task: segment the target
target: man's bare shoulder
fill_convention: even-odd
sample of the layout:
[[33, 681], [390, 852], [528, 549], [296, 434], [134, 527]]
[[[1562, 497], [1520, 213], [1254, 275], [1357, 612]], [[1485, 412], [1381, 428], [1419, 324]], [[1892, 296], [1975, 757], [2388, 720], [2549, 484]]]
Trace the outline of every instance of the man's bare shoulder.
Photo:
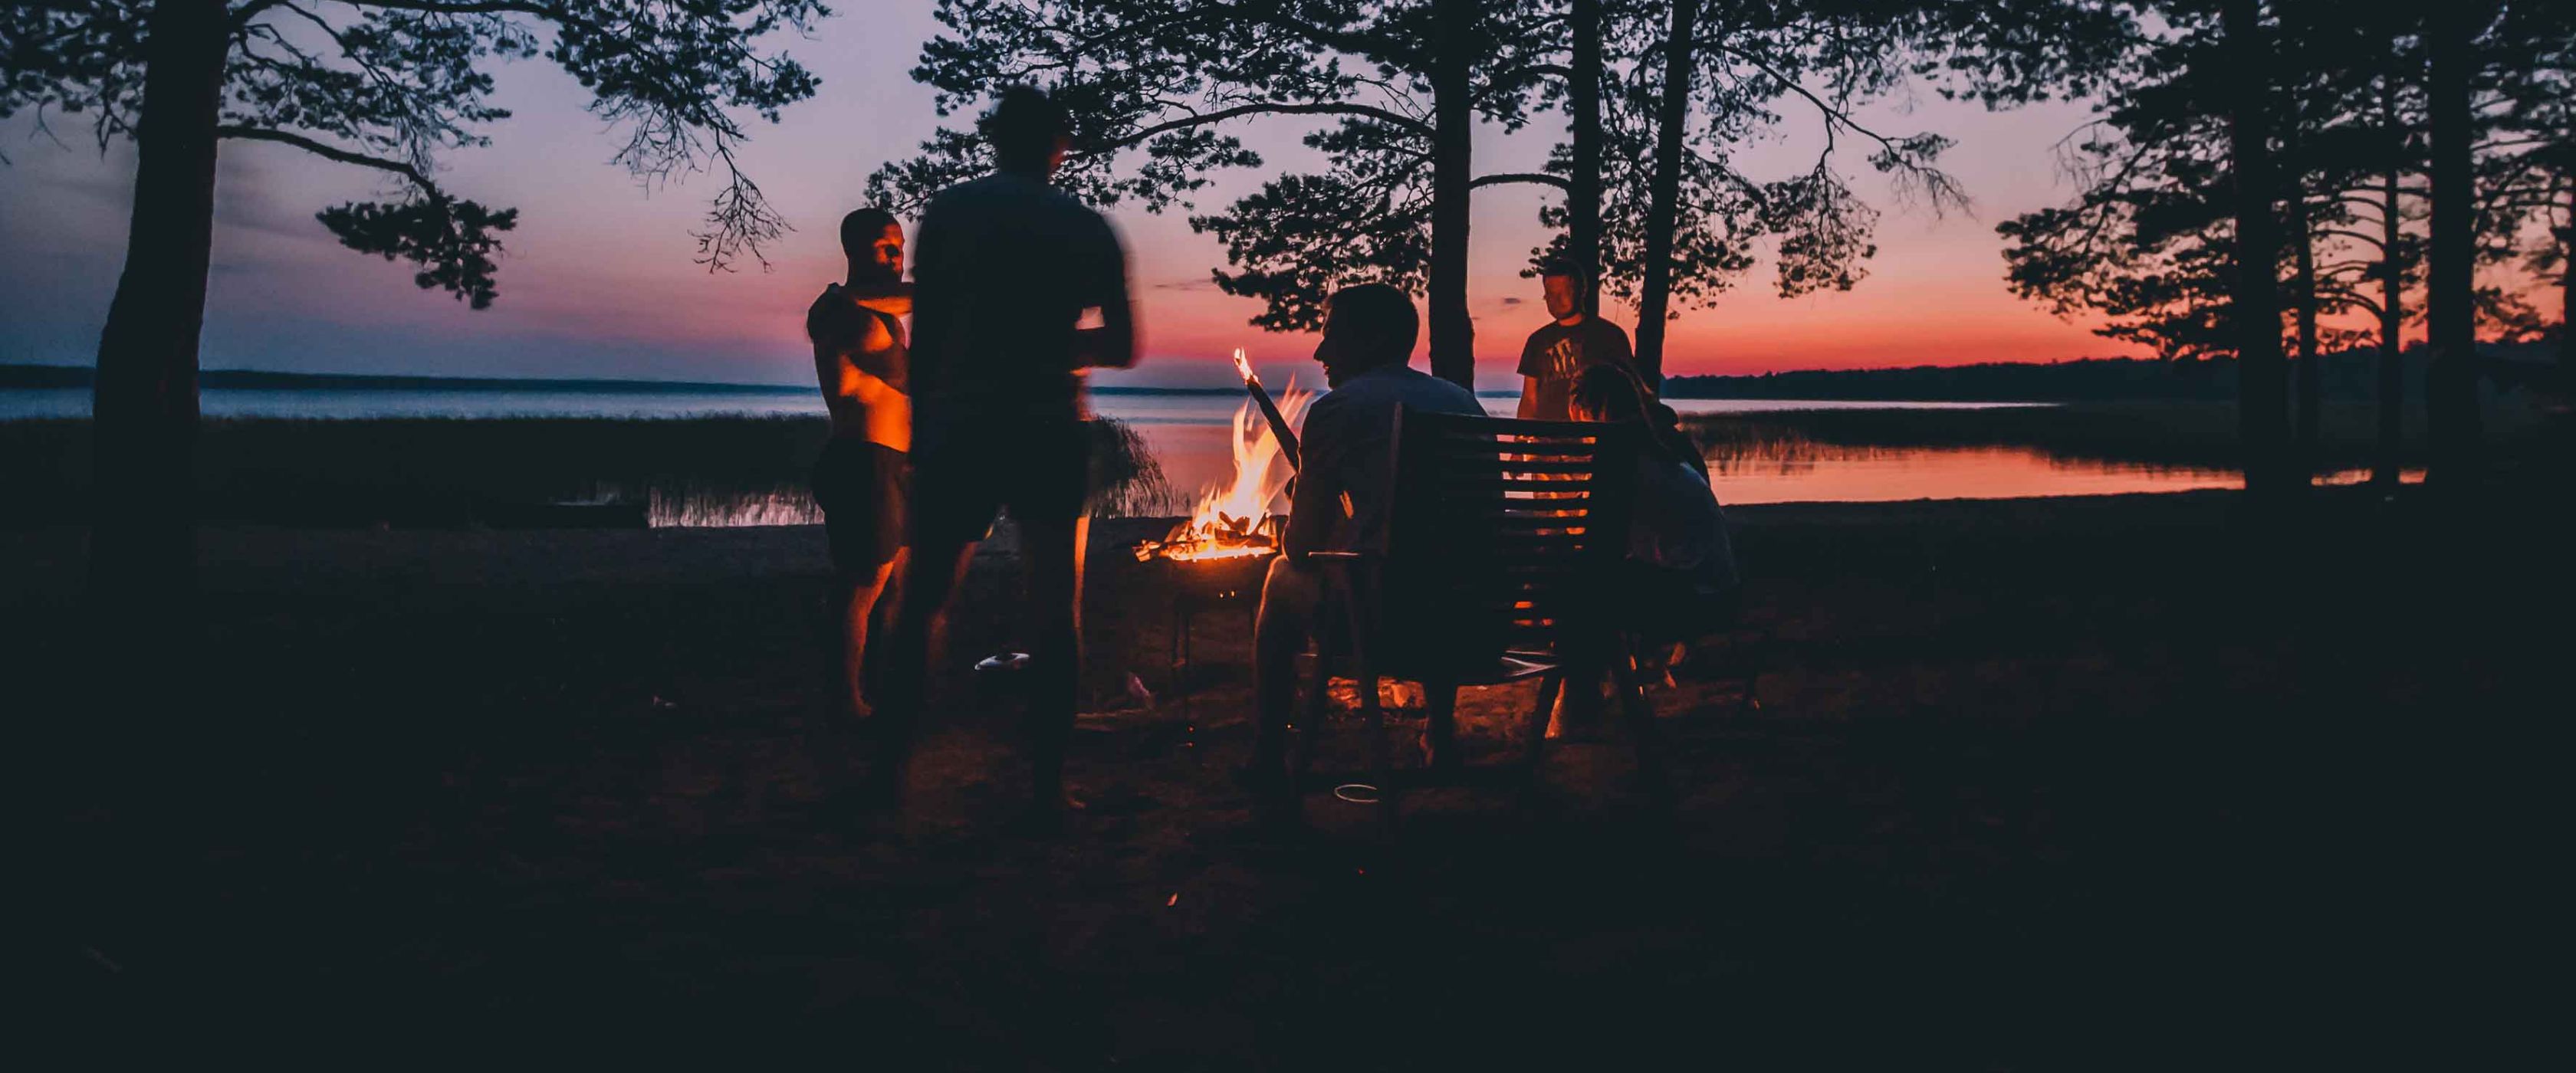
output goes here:
[[910, 314], [913, 302], [913, 284], [907, 281], [896, 281], [891, 283], [862, 288], [844, 289], [843, 294], [860, 306], [885, 314], [898, 316]]

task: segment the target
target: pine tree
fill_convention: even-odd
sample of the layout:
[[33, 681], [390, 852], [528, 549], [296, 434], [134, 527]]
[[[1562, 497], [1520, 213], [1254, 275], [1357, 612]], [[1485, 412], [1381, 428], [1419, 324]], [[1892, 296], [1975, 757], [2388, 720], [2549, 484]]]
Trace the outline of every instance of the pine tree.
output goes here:
[[[1528, 121], [1539, 84], [1563, 73], [1561, 18], [1537, 4], [1439, 0], [1368, 3], [1344, 0], [939, 0], [938, 15], [948, 31], [925, 46], [915, 78], [936, 88], [943, 115], [966, 109], [1005, 86], [1025, 82], [1050, 90], [1075, 118], [1075, 145], [1057, 181], [1095, 205], [1187, 210], [1214, 171], [1262, 164], [1226, 127], [1259, 117], [1306, 116], [1330, 119], [1304, 139], [1331, 158], [1323, 172], [1275, 178], [1221, 212], [1193, 215], [1191, 225], [1224, 241], [1233, 270], [1214, 273], [1222, 291], [1263, 300], [1255, 325], [1276, 330], [1314, 329], [1333, 287], [1369, 279], [1428, 293], [1430, 359], [1435, 375], [1472, 385], [1473, 345], [1465, 294], [1470, 192], [1479, 186], [1532, 182], [1564, 187], [1558, 175], [1474, 174], [1472, 133], [1479, 120], [1516, 130]], [[985, 148], [966, 133], [949, 128], [923, 144], [921, 155], [882, 167], [869, 180], [871, 195], [897, 210], [916, 206], [938, 189], [989, 169]]]
[[626, 134], [616, 162], [649, 180], [712, 167], [725, 181], [698, 236], [701, 261], [716, 269], [759, 254], [784, 225], [736, 160], [746, 133], [733, 108], [775, 120], [781, 108], [815, 93], [816, 79], [796, 61], [761, 44], [775, 30], [802, 30], [829, 13], [819, 0], [47, 0], [0, 9], [0, 113], [87, 119], [101, 148], [128, 137], [139, 143], [134, 202], [126, 259], [97, 355], [91, 593], [109, 619], [137, 629], [156, 628], [193, 584], [192, 445], [197, 413], [197, 355], [211, 253], [217, 153], [223, 141], [265, 141], [380, 174], [401, 191], [398, 200], [354, 202], [322, 209], [318, 221], [352, 250], [412, 262], [420, 287], [442, 289], [479, 309], [494, 300], [499, 235], [515, 226], [516, 210], [490, 207], [448, 191], [435, 176], [443, 153], [487, 144], [481, 130], [509, 114], [491, 102], [494, 63], [540, 57], [563, 68], [591, 91], [590, 110]]

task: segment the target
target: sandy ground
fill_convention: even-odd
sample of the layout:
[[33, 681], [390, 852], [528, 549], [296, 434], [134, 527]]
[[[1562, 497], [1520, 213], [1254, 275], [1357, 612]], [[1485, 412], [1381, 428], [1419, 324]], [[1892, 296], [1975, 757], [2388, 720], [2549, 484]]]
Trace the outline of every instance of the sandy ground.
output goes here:
[[[48, 1020], [84, 1030], [197, 1016], [281, 1046], [324, 1026], [364, 1026], [385, 1047], [454, 1046], [497, 1024], [573, 1029], [612, 1051], [737, 1025], [731, 1058], [817, 1043], [858, 1068], [1414, 1069], [1462, 1065], [2072, 1067], [2260, 1064], [2377, 1047], [2381, 1029], [2421, 1021], [2533, 894], [2528, 818], [2543, 815], [2534, 727], [2562, 717], [2564, 629], [2523, 625], [2566, 606], [2564, 578], [2501, 550], [2554, 540], [2544, 511], [2459, 514], [2341, 494], [2298, 527], [2250, 529], [2231, 494], [1743, 509], [1735, 513], [1751, 584], [1747, 632], [1694, 667], [1761, 666], [1755, 705], [1690, 667], [1653, 697], [1683, 801], [1673, 825], [1653, 823], [1615, 731], [1557, 748], [1534, 811], [1499, 784], [1529, 687], [1469, 692], [1469, 784], [1412, 793], [1392, 838], [1361, 807], [1310, 797], [1313, 837], [1280, 845], [1246, 837], [1247, 801], [1227, 773], [1249, 753], [1247, 628], [1234, 614], [1202, 616], [1184, 717], [1167, 670], [1171, 593], [1121, 550], [1150, 526], [1100, 526], [1088, 589], [1087, 701], [1072, 776], [1098, 807], [1055, 841], [1003, 832], [1023, 775], [1006, 690], [961, 669], [1010, 641], [1008, 542], [979, 559], [943, 658], [942, 700], [901, 822], [852, 825], [822, 803], [830, 775], [820, 530], [407, 532], [216, 529], [203, 534], [205, 616], [186, 657], [136, 659], [118, 673], [179, 677], [201, 704], [160, 714], [101, 710], [75, 644], [80, 533], [0, 529], [0, 589], [31, 779], [52, 818], [35, 883]], [[1329, 726], [1326, 765], [1359, 756], [1359, 727]], [[1161, 697], [1152, 710], [1127, 704], [1129, 673]]]

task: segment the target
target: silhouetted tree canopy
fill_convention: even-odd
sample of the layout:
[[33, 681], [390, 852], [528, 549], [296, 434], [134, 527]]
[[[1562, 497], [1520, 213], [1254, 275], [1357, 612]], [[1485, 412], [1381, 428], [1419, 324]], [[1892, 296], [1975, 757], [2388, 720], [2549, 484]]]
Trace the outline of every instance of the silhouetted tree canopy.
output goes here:
[[[746, 132], [734, 108], [775, 121], [781, 107], [813, 95], [818, 82], [802, 65], [763, 43], [776, 30], [804, 30], [830, 12], [819, 0], [234, 0], [222, 6], [227, 46], [221, 65], [220, 138], [288, 145], [332, 161], [380, 171], [397, 193], [391, 200], [352, 202], [324, 209], [317, 219], [349, 248], [413, 263], [420, 287], [444, 289], [479, 309], [492, 302], [499, 235], [516, 225], [516, 209], [496, 209], [447, 191], [436, 176], [442, 153], [489, 144], [481, 130], [510, 113], [491, 102], [495, 64], [539, 57], [562, 67], [593, 94], [588, 108], [625, 137], [613, 160], [650, 183], [713, 169], [725, 180], [697, 236], [701, 262], [722, 269], [761, 252], [785, 225], [736, 159]], [[0, 8], [0, 118], [28, 112], [47, 131], [63, 119], [85, 124], [102, 150], [140, 128], [151, 4], [142, 0], [43, 0]]]
[[[2003, 224], [2010, 286], [2062, 315], [2105, 314], [2101, 335], [2142, 345], [2172, 359], [2233, 354], [2226, 276], [2233, 271], [2226, 112], [2235, 78], [2222, 57], [2212, 5], [2179, 1], [2161, 5], [2162, 33], [2138, 51], [2103, 97], [2095, 119], [2060, 143], [2063, 167], [2084, 186], [2074, 203], [2027, 213]], [[2401, 291], [2421, 285], [2428, 151], [2421, 10], [2316, 0], [2273, 0], [2264, 6], [2280, 41], [2268, 69], [2281, 211], [2289, 239], [2278, 267], [2286, 310], [2311, 301], [2325, 313], [2384, 310], [2385, 278], [2395, 272]], [[2506, 5], [2478, 40], [2481, 250], [2490, 263], [2522, 255], [2536, 272], [2555, 269], [2568, 211], [2568, 29], [2564, 11], [2547, 4]], [[2528, 334], [2531, 312], [2512, 291], [2490, 284], [2476, 295], [2479, 313], [2491, 328]], [[2323, 346], [2350, 345], [2362, 333], [2326, 329]], [[2292, 264], [2304, 239], [2315, 267], [2304, 278]], [[2398, 241], [2389, 243], [2383, 221], [2394, 215]], [[2420, 321], [2422, 309], [2400, 307], [2405, 320]]]
[[[2062, 168], [2084, 186], [2073, 204], [2029, 212], [1997, 227], [2007, 241], [2008, 281], [2016, 293], [2044, 302], [2059, 315], [2102, 314], [2108, 318], [2096, 333], [2146, 347], [2167, 358], [2192, 359], [2235, 354], [2239, 342], [2231, 298], [2235, 235], [2229, 114], [2243, 81], [2235, 71], [2213, 5], [2168, 4], [2160, 36], [2134, 54], [2120, 85], [2104, 95], [2093, 121], [2058, 143]], [[2392, 131], [2379, 105], [2397, 108], [2399, 123], [2420, 123], [2421, 53], [2388, 23], [2350, 16], [2312, 27], [2301, 20], [2324, 14], [2319, 4], [2272, 4], [2296, 31], [2267, 35], [2267, 41], [2299, 40], [2299, 47], [2268, 48], [2265, 109], [2272, 117], [2276, 188], [2268, 193], [2288, 236], [2273, 275], [2291, 277], [2298, 244], [2353, 233], [2351, 196], [2390, 167]], [[2306, 291], [2283, 294], [2285, 309], [2324, 294], [2334, 305], [2350, 288], [2326, 289], [2337, 274], [2311, 275]], [[2421, 140], [2398, 147], [2409, 170], [2421, 169]]]
[[[2555, 276], [2560, 292], [2558, 318], [2562, 364], [2567, 363], [2568, 320], [2576, 305], [2570, 297], [2571, 263], [2576, 263], [2576, 8], [2567, 4], [2519, 3], [2506, 5], [2486, 43], [2491, 51], [2492, 98], [2493, 128], [2480, 163], [2485, 194], [2482, 233], [2492, 237], [2482, 250], [2490, 260], [2520, 259], [2525, 270], [2544, 277]], [[2536, 310], [2507, 309], [2513, 335], [2537, 334]]]
[[[1278, 331], [1319, 327], [1324, 296], [1341, 283], [1383, 280], [1420, 292], [1430, 271], [1433, 144], [1438, 133], [1430, 80], [1435, 53], [1435, 3], [1425, 0], [1370, 3], [1357, 0], [939, 0], [938, 17], [949, 31], [926, 45], [913, 77], [936, 88], [943, 115], [968, 110], [1001, 86], [1024, 82], [1048, 88], [1074, 115], [1078, 130], [1058, 182], [1094, 205], [1188, 210], [1218, 169], [1260, 167], [1265, 161], [1227, 128], [1264, 117], [1313, 117], [1321, 122], [1303, 140], [1328, 158], [1320, 171], [1272, 178], [1223, 212], [1193, 215], [1192, 225], [1224, 241], [1233, 270], [1214, 273], [1220, 289], [1265, 301], [1253, 324]], [[1475, 117], [1514, 130], [1529, 121], [1536, 82], [1551, 70], [1560, 39], [1550, 3], [1467, 4]], [[870, 177], [871, 197], [909, 209], [944, 186], [990, 169], [987, 151], [969, 132], [950, 128], [924, 143], [921, 156], [890, 164]], [[1562, 183], [1549, 176], [1502, 175], [1475, 181]]]
[[[1770, 253], [1776, 292], [1788, 297], [1823, 289], [1848, 289], [1865, 276], [1878, 210], [1859, 196], [1846, 170], [1856, 148], [1863, 166], [1894, 179], [1900, 194], [1938, 212], [1966, 206], [1966, 194], [1936, 163], [1952, 141], [1934, 131], [1881, 131], [1862, 112], [1902, 89], [1924, 70], [1927, 26], [1907, 5], [1822, 2], [1756, 4], [1702, 0], [1693, 40], [1682, 44], [1692, 68], [1672, 219], [1658, 219], [1652, 208], [1650, 164], [1661, 138], [1655, 110], [1665, 97], [1671, 0], [1630, 0], [1614, 7], [1605, 165], [1605, 285], [1615, 296], [1634, 301], [1645, 278], [1647, 235], [1661, 229], [1671, 236], [1669, 294], [1675, 304], [1705, 304]], [[1766, 176], [1747, 171], [1742, 158], [1755, 146], [1780, 137], [1785, 128], [1811, 128], [1822, 135], [1812, 162], [1788, 175]]]
[[[1267, 116], [1327, 117], [1303, 141], [1326, 159], [1318, 170], [1276, 177], [1219, 211], [1193, 215], [1193, 226], [1222, 240], [1232, 269], [1214, 273], [1221, 290], [1264, 300], [1252, 323], [1272, 330], [1313, 329], [1332, 286], [1365, 279], [1422, 287], [1432, 260], [1435, 8], [1429, 0], [1365, 3], [1354, 0], [1040, 0], [941, 0], [937, 13], [948, 30], [924, 48], [914, 78], [936, 87], [943, 115], [972, 109], [998, 87], [1023, 81], [1050, 88], [1077, 117], [1076, 144], [1058, 181], [1094, 204], [1189, 209], [1215, 170], [1263, 163], [1223, 126]], [[2049, 60], [2014, 60], [2011, 48], [1936, 58], [1905, 48], [1938, 32], [2037, 36], [2035, 12], [2063, 5], [2019, 0], [1983, 14], [1930, 13], [1943, 5], [1819, 1], [1762, 4], [1692, 0], [1712, 10], [1705, 40], [1691, 43], [1702, 65], [1685, 196], [1672, 225], [1677, 295], [1708, 296], [1753, 265], [1757, 242], [1774, 251], [1783, 293], [1848, 286], [1858, 278], [1876, 211], [1858, 198], [1839, 168], [1840, 153], [1860, 145], [1869, 167], [1896, 175], [1934, 204], [1960, 204], [1959, 191], [1931, 164], [1947, 140], [1927, 132], [1880, 133], [1857, 120], [1858, 110], [1913, 74], [1957, 66], [1961, 85], [2007, 79]], [[1603, 3], [1604, 279], [1613, 295], [1635, 296], [1650, 231], [1648, 184], [1667, 2], [1608, 0]], [[1513, 132], [1569, 98], [1569, 0], [1473, 4], [1468, 25], [1474, 120]], [[982, 145], [965, 129], [948, 129], [870, 177], [873, 198], [905, 207], [990, 166]], [[1746, 145], [1773, 134], [1789, 107], [1809, 112], [1829, 133], [1815, 166], [1790, 176], [1747, 177], [1734, 162]], [[1544, 173], [1480, 173], [1470, 184], [1571, 187], [1571, 152], [1561, 148]], [[1563, 227], [1567, 208], [1555, 202], [1542, 219]]]

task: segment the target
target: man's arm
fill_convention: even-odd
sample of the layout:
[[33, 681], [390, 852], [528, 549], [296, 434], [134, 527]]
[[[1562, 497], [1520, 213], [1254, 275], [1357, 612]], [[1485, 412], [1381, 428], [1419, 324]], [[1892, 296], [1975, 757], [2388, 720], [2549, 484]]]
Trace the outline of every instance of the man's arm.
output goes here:
[[945, 246], [945, 226], [935, 198], [934, 203], [925, 208], [920, 224], [915, 231], [912, 254], [914, 281], [906, 287], [912, 297], [912, 322], [908, 340], [909, 359], [915, 369], [938, 366], [942, 359], [938, 349], [946, 340], [946, 316], [942, 306], [941, 284], [937, 278], [940, 263], [936, 259]]
[[1329, 393], [1308, 408], [1301, 440], [1301, 458], [1287, 531], [1283, 537], [1283, 551], [1294, 561], [1302, 561], [1309, 554], [1322, 549], [1341, 516], [1342, 485], [1340, 471], [1344, 437], [1338, 432]]
[[1538, 345], [1541, 333], [1534, 333], [1525, 343], [1517, 370], [1524, 378], [1523, 388], [1516, 412], [1516, 417], [1523, 420], [1533, 419], [1536, 415], [1537, 403], [1536, 399], [1540, 383], [1539, 376], [1547, 371], [1544, 364], [1544, 356]]
[[1124, 253], [1115, 233], [1103, 219], [1099, 223], [1100, 259], [1102, 266], [1098, 276], [1101, 286], [1092, 303], [1101, 310], [1102, 327], [1081, 332], [1078, 346], [1084, 366], [1128, 368], [1135, 364], [1139, 342], [1137, 327], [1130, 296]]

